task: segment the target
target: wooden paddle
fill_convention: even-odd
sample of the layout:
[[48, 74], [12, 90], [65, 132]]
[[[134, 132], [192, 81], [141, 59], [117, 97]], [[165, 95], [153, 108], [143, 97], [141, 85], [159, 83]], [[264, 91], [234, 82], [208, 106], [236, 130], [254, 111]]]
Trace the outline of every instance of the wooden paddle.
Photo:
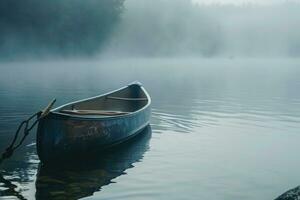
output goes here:
[[56, 101], [56, 99], [53, 99], [44, 110], [43, 110], [41, 115], [40, 118], [44, 118], [45, 117], [50, 113], [51, 109]]

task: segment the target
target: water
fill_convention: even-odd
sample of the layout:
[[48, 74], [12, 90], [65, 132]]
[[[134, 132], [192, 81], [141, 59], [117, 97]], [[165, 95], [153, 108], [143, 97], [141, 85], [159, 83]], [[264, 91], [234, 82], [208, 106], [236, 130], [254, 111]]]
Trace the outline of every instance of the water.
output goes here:
[[35, 134], [30, 135], [22, 149], [16, 152], [15, 156], [1, 166], [0, 189], [0, 199], [112, 199], [229, 199], [273, 199], [287, 190], [300, 184], [300, 175], [298, 171], [300, 164], [298, 157], [300, 136], [300, 76], [299, 59], [217, 59], [211, 60], [134, 59], [118, 61], [39, 62], [11, 63], [2, 63], [0, 78], [0, 149], [3, 150], [11, 139], [19, 122], [47, 104], [55, 96], [58, 100], [56, 106], [70, 101], [96, 95], [119, 87], [136, 80], [141, 81], [153, 98], [151, 126], [141, 136], [117, 149], [108, 152], [106, 156], [89, 164], [85, 163], [73, 169], [48, 169], [40, 165], [35, 148]]

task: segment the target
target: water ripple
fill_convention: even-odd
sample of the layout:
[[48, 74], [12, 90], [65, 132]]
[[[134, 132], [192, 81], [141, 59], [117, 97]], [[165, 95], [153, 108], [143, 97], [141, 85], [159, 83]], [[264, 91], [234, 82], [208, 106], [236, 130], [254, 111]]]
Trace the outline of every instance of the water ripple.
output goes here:
[[[274, 109], [274, 106], [279, 108], [283, 107], [287, 108], [281, 98], [276, 98], [265, 100], [260, 100], [250, 107], [249, 102], [242, 103], [239, 99], [231, 98], [230, 99], [220, 100], [208, 100], [210, 99], [199, 100], [193, 99], [191, 104], [183, 105], [170, 104], [162, 109], [158, 108], [153, 109], [153, 123], [158, 129], [167, 130], [172, 130], [177, 132], [190, 133], [202, 127], [207, 127], [223, 125], [234, 127], [249, 127], [253, 126], [271, 129], [275, 129], [280, 130], [300, 128], [300, 114], [300, 110], [297, 106], [299, 102], [294, 100], [292, 105], [296, 108], [292, 111], [294, 112]], [[176, 113], [173, 113], [175, 109]]]

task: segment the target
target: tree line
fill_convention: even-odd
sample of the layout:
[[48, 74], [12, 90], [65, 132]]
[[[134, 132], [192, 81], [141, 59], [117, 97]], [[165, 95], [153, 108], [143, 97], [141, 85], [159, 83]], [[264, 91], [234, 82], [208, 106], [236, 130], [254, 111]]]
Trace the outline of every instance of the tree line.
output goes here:
[[0, 51], [2, 55], [17, 54], [21, 54], [25, 52], [32, 51], [36, 53], [49, 52], [66, 55], [73, 54], [92, 54], [100, 49], [103, 43], [115, 25], [119, 21], [123, 8], [124, 0], [35, 0], [0, 0]]

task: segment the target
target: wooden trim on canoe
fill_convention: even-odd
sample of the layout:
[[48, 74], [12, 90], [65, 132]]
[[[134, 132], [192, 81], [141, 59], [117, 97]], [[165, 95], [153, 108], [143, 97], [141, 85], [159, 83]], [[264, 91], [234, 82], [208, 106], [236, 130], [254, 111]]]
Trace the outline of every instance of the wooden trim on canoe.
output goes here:
[[84, 115], [97, 115], [114, 116], [128, 114], [131, 112], [116, 111], [100, 110], [62, 110], [59, 112], [67, 114]]
[[110, 99], [117, 100], [132, 101], [146, 101], [149, 99], [145, 98], [128, 98], [118, 97], [108, 96], [105, 98]]

